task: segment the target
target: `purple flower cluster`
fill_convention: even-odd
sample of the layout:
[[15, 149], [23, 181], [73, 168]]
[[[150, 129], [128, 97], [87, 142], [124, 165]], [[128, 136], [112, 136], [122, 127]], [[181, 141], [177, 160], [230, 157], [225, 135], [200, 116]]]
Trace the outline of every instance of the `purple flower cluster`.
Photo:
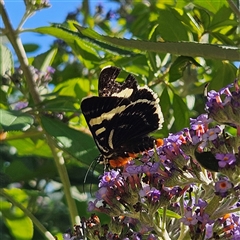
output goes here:
[[[97, 236], [101, 239], [175, 239], [181, 238], [192, 239], [239, 239], [240, 226], [239, 215], [234, 213], [240, 212], [240, 133], [239, 129], [240, 123], [240, 109], [239, 86], [235, 83], [217, 92], [211, 90], [208, 94], [206, 106], [207, 114], [203, 114], [195, 119], [191, 119], [190, 126], [175, 134], [171, 134], [165, 139], [163, 145], [142, 155], [139, 160], [131, 161], [122, 169], [116, 169], [104, 173], [100, 180], [99, 189], [96, 194], [96, 200], [89, 202], [88, 210], [107, 214], [113, 219], [107, 231], [103, 231], [100, 223], [86, 228], [87, 235], [92, 239]], [[228, 124], [235, 132], [235, 136], [227, 136]], [[189, 231], [179, 230], [185, 225]], [[235, 87], [235, 91], [230, 91], [231, 87]], [[215, 122], [225, 124], [225, 126], [219, 125]]]
[[33, 79], [37, 84], [39, 86], [44, 85], [44, 86], [49, 83], [52, 79], [52, 75], [55, 71], [55, 69], [51, 67], [48, 67], [46, 71], [44, 72], [35, 68], [32, 66], [30, 66], [31, 74], [32, 72]]
[[[55, 69], [49, 66], [47, 67], [46, 71], [42, 71], [38, 69], [33, 66], [29, 66], [30, 72], [31, 70], [32, 77], [37, 86], [46, 86], [52, 79], [52, 75], [54, 74], [55, 70]], [[20, 67], [16, 68], [13, 74], [11, 75], [9, 75], [7, 71], [5, 75], [10, 81], [5, 82], [6, 85], [9, 85], [11, 80], [19, 89], [24, 83], [23, 79], [24, 77], [23, 72]]]
[[[217, 92], [213, 90], [209, 92], [207, 98], [208, 100], [206, 104], [206, 109], [209, 113], [209, 117], [222, 124], [227, 124], [236, 127], [239, 134], [240, 126], [240, 113], [239, 109], [240, 105], [240, 95], [239, 86], [236, 80], [234, 83], [227, 86], [223, 88], [218, 92]], [[232, 92], [231, 89], [235, 89]]]

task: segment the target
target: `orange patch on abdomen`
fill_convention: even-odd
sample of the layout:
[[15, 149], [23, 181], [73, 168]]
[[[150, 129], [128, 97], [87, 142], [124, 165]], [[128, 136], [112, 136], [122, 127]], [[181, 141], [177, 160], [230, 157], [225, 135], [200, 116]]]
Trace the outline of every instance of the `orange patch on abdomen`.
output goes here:
[[126, 157], [124, 158], [120, 157], [118, 158], [113, 160], [109, 160], [109, 163], [112, 168], [121, 167], [125, 165], [134, 158], [132, 157]]

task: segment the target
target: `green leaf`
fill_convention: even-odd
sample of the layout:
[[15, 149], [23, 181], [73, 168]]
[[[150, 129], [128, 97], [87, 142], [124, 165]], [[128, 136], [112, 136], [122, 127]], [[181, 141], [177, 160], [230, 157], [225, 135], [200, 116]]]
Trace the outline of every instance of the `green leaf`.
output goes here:
[[210, 16], [207, 10], [203, 9], [204, 8], [199, 8], [195, 7], [194, 10], [194, 18], [198, 18], [198, 22], [200, 22], [203, 26], [205, 30], [207, 30], [209, 26], [210, 22]]
[[97, 62], [97, 64], [100, 60], [98, 52], [96, 50], [96, 45], [95, 47], [90, 43], [82, 38], [78, 37], [79, 33], [72, 31], [71, 28], [73, 28], [73, 24], [69, 21], [69, 26], [66, 24], [61, 25], [59, 24], [55, 24], [54, 26], [48, 27], [43, 27], [31, 30], [37, 32], [51, 35], [61, 39], [65, 41], [72, 49], [81, 62], [83, 62], [86, 67], [91, 68], [93, 68], [94, 64], [92, 63]]
[[160, 57], [155, 53], [151, 52], [147, 52], [146, 57], [147, 55], [147, 59], [148, 65], [150, 68], [152, 72], [157, 72], [159, 70], [160, 64]]
[[[6, 171], [5, 172], [11, 181], [12, 182], [29, 181], [36, 178], [42, 179], [47, 178], [54, 178], [57, 174], [57, 173], [54, 161], [51, 159], [41, 159], [41, 162], [35, 161], [37, 160], [32, 157], [26, 157], [25, 155], [25, 159], [21, 159], [13, 161], [10, 165], [6, 167]], [[18, 170], [21, 169], [21, 171]]]
[[36, 44], [24, 44], [23, 46], [25, 51], [28, 52], [33, 52], [37, 50], [37, 48], [38, 50], [40, 46]]
[[42, 116], [41, 119], [42, 125], [45, 131], [52, 136], [57, 140], [60, 148], [61, 148], [77, 159], [89, 165], [98, 155], [99, 154], [97, 150], [94, 142], [92, 137], [87, 134], [80, 131], [78, 131], [69, 127], [65, 124], [55, 119], [49, 118], [45, 116]]
[[[78, 112], [80, 115], [80, 108], [79, 106], [80, 104], [75, 97], [65, 96], [57, 96], [56, 98], [42, 101], [42, 105], [44, 106], [44, 111], [48, 111], [63, 112]], [[78, 109], [76, 108], [75, 104], [78, 104]]]
[[53, 48], [55, 49], [52, 49], [35, 57], [33, 62], [32, 65], [36, 68], [44, 72], [46, 72], [48, 67], [51, 66], [52, 63], [54, 59], [56, 54], [57, 54], [57, 48]]
[[181, 97], [175, 94], [174, 93], [173, 100], [173, 104], [174, 116], [175, 120], [174, 124], [176, 128], [176, 131], [178, 131], [189, 125], [189, 111], [185, 103]]
[[202, 66], [198, 63], [197, 63], [195, 59], [191, 57], [183, 56], [179, 56], [173, 63], [170, 68], [169, 73], [169, 82], [173, 82], [179, 79], [183, 76], [183, 72], [189, 64], [193, 63], [196, 66]]
[[234, 65], [228, 62], [219, 62], [217, 67], [216, 68], [215, 73], [213, 76], [212, 80], [209, 85], [209, 89], [219, 90], [223, 87], [234, 81], [236, 77], [237, 69]]
[[2, 188], [6, 187], [10, 184], [11, 180], [11, 178], [7, 175], [6, 171], [5, 173], [0, 172], [0, 188]]
[[193, 42], [158, 42], [146, 41], [130, 39], [123, 39], [114, 37], [104, 36], [99, 34], [88, 28], [84, 28], [80, 26], [76, 25], [79, 31], [84, 35], [90, 38], [103, 42], [112, 46], [115, 46], [134, 51], [137, 53], [142, 53], [142, 51], [147, 51], [159, 53], [170, 53], [178, 55], [190, 56], [195, 57], [203, 57], [209, 59], [217, 59], [235, 61], [239, 61], [240, 55], [240, 48], [234, 46], [227, 48], [220, 46], [222, 45], [217, 45], [205, 44]]
[[227, 19], [227, 20], [217, 23], [214, 23], [216, 24], [210, 26], [208, 30], [210, 33], [216, 31], [223, 30], [225, 26], [229, 31], [229, 27], [234, 28], [236, 26], [238, 26], [238, 23], [234, 20]]
[[190, 39], [188, 39], [188, 35], [186, 29], [186, 28], [179, 19], [178, 17], [179, 13], [176, 10], [172, 9], [161, 9], [163, 10], [159, 10], [158, 22], [159, 24], [157, 28], [158, 32], [162, 38], [166, 41], [186, 41]]
[[219, 42], [219, 41], [223, 43], [223, 44], [232, 45], [234, 44], [234, 41], [229, 38], [224, 34], [222, 34], [218, 32], [212, 32], [211, 35], [212, 37], [216, 38], [218, 42]]
[[[73, 50], [80, 60], [81, 61], [83, 62], [86, 67], [90, 69], [94, 67], [94, 64], [92, 63], [99, 63], [99, 59], [100, 60], [98, 55], [94, 48], [92, 48], [91, 49], [87, 43], [79, 39], [76, 39], [74, 42], [73, 46], [72, 44], [71, 46]], [[94, 49], [94, 52], [93, 50]]]
[[45, 139], [44, 140], [39, 138], [39, 135], [38, 138], [34, 139], [35, 138], [23, 138], [7, 140], [9, 144], [17, 149], [17, 152], [19, 156], [25, 156], [23, 155], [33, 156], [31, 155], [46, 157], [52, 157], [52, 153]]
[[205, 8], [206, 10], [211, 12], [215, 14], [216, 13], [217, 13], [222, 6], [226, 4], [227, 1], [223, 0], [214, 1], [210, 0], [203, 0], [205, 1], [199, 0], [194, 0], [194, 4], [199, 6], [201, 8]]
[[154, 10], [147, 7], [146, 4], [140, 1], [136, 1], [136, 2], [134, 5], [134, 7], [131, 13], [131, 17], [135, 20], [130, 22], [132, 23], [130, 24], [129, 25], [129, 29], [130, 31], [133, 35], [134, 36], [141, 38], [146, 38], [148, 31], [146, 31], [146, 22], [147, 20], [148, 22], [152, 15], [156, 14], [156, 12]]
[[93, 79], [91, 80], [92, 82], [89, 81], [89, 79], [83, 78], [73, 78], [75, 79], [70, 79], [58, 84], [54, 90], [56, 92], [60, 95], [68, 96], [70, 97], [74, 97], [80, 99], [86, 96], [89, 92], [91, 87], [90, 84], [94, 81], [98, 82], [98, 80], [97, 79]]
[[73, 51], [79, 59], [86, 67], [90, 69], [92, 68], [102, 60], [99, 55], [99, 50], [106, 52], [107, 51], [115, 55], [120, 55], [118, 54], [125, 55], [132, 55], [132, 53], [123, 50], [118, 48], [107, 45], [104, 43], [93, 40], [89, 41], [89, 38], [83, 35], [82, 34], [72, 30], [73, 28], [76, 29], [73, 24], [74, 23], [70, 21], [66, 24], [54, 24], [53, 26], [49, 27], [44, 27], [31, 30], [33, 31], [51, 35], [64, 40], [72, 49]]
[[5, 46], [1, 44], [0, 45], [0, 75], [3, 76], [4, 76], [7, 71], [10, 71], [10, 73], [13, 71], [14, 65], [12, 54], [9, 49]]
[[31, 240], [33, 236], [33, 224], [30, 218], [25, 216], [26, 217], [24, 217], [17, 219], [9, 219], [5, 218], [5, 222], [9, 229], [9, 230], [14, 238], [14, 239], [19, 240]]
[[230, 20], [230, 17], [232, 13], [232, 10], [228, 7], [225, 5], [224, 5], [212, 16], [212, 20], [210, 24], [209, 29], [211, 31], [213, 31], [220, 27], [227, 26], [234, 26], [238, 23], [237, 22], [236, 20]]
[[[180, 215], [175, 212], [171, 211], [172, 210], [167, 210], [166, 212], [166, 216], [170, 218], [174, 218], [178, 219], [182, 218]], [[163, 209], [159, 208], [161, 209], [158, 209], [158, 213], [161, 215], [163, 215]]]
[[[117, 55], [125, 55], [129, 56], [133, 55], [133, 53], [129, 51], [122, 50], [121, 48], [114, 47], [109, 45], [102, 42], [99, 42], [98, 39], [92, 38], [87, 37], [89, 36], [84, 35], [80, 32], [72, 31], [74, 25], [74, 30], [78, 25], [72, 21], [68, 21], [68, 25], [58, 24], [52, 24], [52, 26], [48, 27], [42, 27], [34, 29], [30, 31], [51, 35], [64, 40], [64, 41], [72, 47], [75, 44], [76, 40], [80, 48], [82, 47], [80, 43], [84, 42], [84, 48], [81, 49], [83, 50], [87, 50], [91, 52], [95, 56], [99, 57], [98, 53], [96, 50], [106, 51], [112, 54]], [[95, 33], [94, 30], [93, 33]]]
[[163, 114], [164, 118], [164, 122], [162, 131], [166, 134], [168, 134], [168, 124], [167, 120], [170, 119], [170, 115], [169, 117], [171, 107], [171, 103], [167, 88], [164, 88], [164, 89], [160, 97], [160, 102], [161, 110]]
[[5, 131], [25, 131], [30, 128], [30, 127], [34, 122], [34, 120], [32, 116], [28, 114], [17, 111], [6, 110], [0, 109], [0, 129], [2, 129]]

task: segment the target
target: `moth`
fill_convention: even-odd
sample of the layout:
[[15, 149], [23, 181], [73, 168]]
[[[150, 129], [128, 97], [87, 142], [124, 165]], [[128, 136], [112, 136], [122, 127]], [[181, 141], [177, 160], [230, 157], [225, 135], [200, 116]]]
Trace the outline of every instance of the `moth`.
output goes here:
[[109, 165], [114, 168], [123, 166], [130, 160], [136, 156], [141, 152], [154, 148], [156, 141], [153, 137], [149, 136], [150, 133], [158, 129], [161, 129], [164, 119], [159, 103], [159, 99], [156, 93], [155, 93], [147, 86], [140, 87], [133, 75], [129, 74], [123, 84], [119, 84], [116, 80], [121, 70], [118, 68], [110, 65], [102, 70], [99, 77], [98, 90], [99, 96], [92, 96], [83, 99], [81, 103], [81, 109], [97, 146], [101, 154], [98, 160]]

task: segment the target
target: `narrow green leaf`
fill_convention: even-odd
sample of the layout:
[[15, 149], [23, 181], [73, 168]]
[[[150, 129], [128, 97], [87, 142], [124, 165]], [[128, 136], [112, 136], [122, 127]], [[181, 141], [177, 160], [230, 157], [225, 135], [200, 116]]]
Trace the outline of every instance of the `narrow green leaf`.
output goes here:
[[211, 35], [213, 38], [217, 39], [218, 43], [219, 41], [222, 42], [224, 44], [229, 45], [233, 45], [234, 43], [234, 41], [229, 38], [227, 38], [229, 37], [225, 35], [220, 33], [221, 32], [212, 32]]
[[5, 131], [25, 131], [30, 128], [34, 121], [33, 117], [31, 115], [17, 111], [6, 110], [0, 109], [0, 129], [2, 129]]
[[90, 69], [94, 67], [94, 63], [98, 63], [100, 59], [99, 58], [98, 54], [95, 50], [94, 48], [90, 48], [88, 44], [80, 39], [76, 39], [72, 45], [71, 46], [73, 50], [76, 54], [80, 60], [81, 61], [82, 61], [85, 66]]
[[240, 57], [240, 48], [234, 46], [230, 46], [227, 48], [223, 46], [219, 45], [204, 44], [200, 43], [192, 42], [156, 42], [128, 39], [124, 39], [113, 37], [105, 36], [98, 34], [91, 29], [81, 27], [76, 25], [79, 31], [84, 35], [102, 42], [115, 46], [120, 47], [138, 52], [146, 51], [150, 51], [158, 53], [170, 53], [178, 55], [190, 56], [195, 57], [203, 57], [209, 59], [219, 59], [224, 60], [239, 61]]
[[[76, 41], [80, 48], [82, 47], [82, 51], [87, 50], [90, 52], [94, 55], [98, 57], [98, 51], [100, 50], [105, 52], [106, 51], [112, 53], [110, 54], [119, 55], [126, 55], [130, 56], [134, 54], [133, 53], [129, 51], [124, 50], [120, 48], [111, 46], [102, 42], [99, 42], [98, 39], [90, 37], [84, 35], [80, 32], [76, 32], [72, 30], [71, 29], [73, 25], [73, 23], [75, 27], [77, 25], [75, 24], [70, 21], [69, 22], [69, 27], [68, 29], [66, 25], [55, 24], [51, 24], [53, 25], [49, 27], [42, 27], [34, 29], [31, 29], [31, 31], [46, 34], [51, 35], [64, 40], [69, 45], [74, 48], [74, 45]], [[84, 49], [81, 45], [82, 42], [84, 46]], [[95, 33], [94, 31], [91, 33]]]
[[159, 68], [159, 64], [160, 65], [157, 61], [158, 58], [160, 63], [160, 58], [158, 57], [156, 53], [151, 52], [147, 52], [146, 57], [147, 55], [147, 61], [150, 68], [152, 72], [157, 72]]
[[225, 26], [229, 26], [233, 25], [233, 26], [238, 22], [235, 20], [230, 20], [230, 17], [232, 13], [232, 11], [229, 6], [223, 5], [222, 5], [220, 9], [212, 16], [212, 20], [209, 27], [209, 30], [212, 31], [217, 28], [220, 27]]
[[237, 26], [238, 26], [238, 22], [234, 20], [226, 19], [228, 20], [225, 20], [221, 22], [215, 23], [214, 25], [210, 25], [208, 31], [211, 32], [222, 30], [225, 26], [226, 27], [228, 31], [230, 26], [232, 28], [233, 28]]
[[[180, 219], [182, 217], [180, 215], [175, 212], [171, 211], [172, 210], [167, 210], [166, 213], [167, 217], [172, 218]], [[159, 214], [162, 215], [163, 215], [163, 209], [160, 208], [158, 211]]]
[[32, 65], [36, 68], [44, 72], [46, 72], [48, 67], [51, 66], [52, 63], [57, 52], [57, 48], [53, 48], [55, 49], [52, 49], [35, 57], [33, 62]]

